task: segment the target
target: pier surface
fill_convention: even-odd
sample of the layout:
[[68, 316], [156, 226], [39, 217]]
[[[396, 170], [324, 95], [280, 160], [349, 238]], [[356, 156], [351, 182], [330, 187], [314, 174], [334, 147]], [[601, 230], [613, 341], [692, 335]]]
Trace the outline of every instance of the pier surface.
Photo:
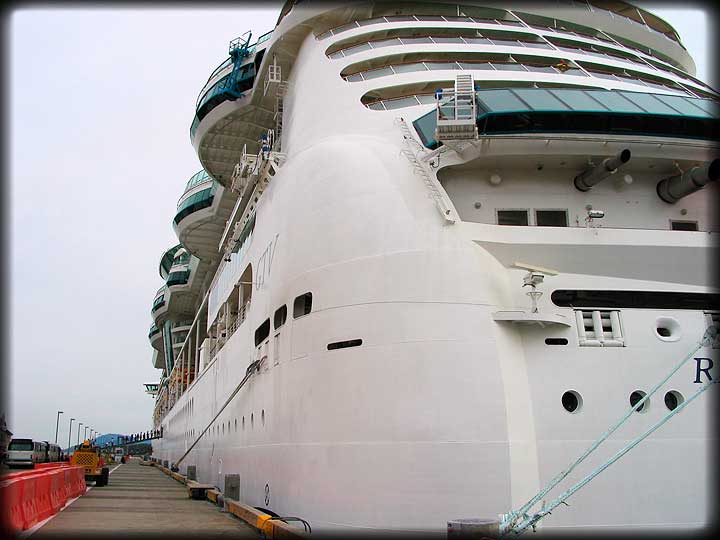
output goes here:
[[219, 508], [207, 501], [191, 500], [188, 496], [187, 488], [153, 466], [140, 466], [138, 459], [133, 459], [128, 463], [120, 466], [111, 473], [108, 485], [104, 487], [93, 487], [32, 534], [32, 540], [40, 540], [56, 538], [149, 538], [258, 539], [259, 533], [231, 514], [221, 512]]

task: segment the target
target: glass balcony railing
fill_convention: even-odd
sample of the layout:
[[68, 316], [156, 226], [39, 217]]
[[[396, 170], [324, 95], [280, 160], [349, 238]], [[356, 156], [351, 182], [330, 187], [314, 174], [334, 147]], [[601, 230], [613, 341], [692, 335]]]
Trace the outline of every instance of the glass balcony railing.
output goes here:
[[166, 286], [163, 286], [157, 293], [152, 306], [151, 312], [153, 313], [165, 305], [165, 294]]
[[148, 334], [148, 338], [152, 340], [153, 337], [157, 335], [161, 332], [159, 328], [154, 324], [150, 326], [150, 329]]
[[212, 186], [197, 192], [182, 200], [178, 207], [174, 220], [175, 225], [177, 225], [186, 217], [194, 212], [211, 206], [218, 186], [217, 182], [213, 181]]
[[174, 258], [177, 251], [182, 248], [182, 244], [178, 244], [166, 250], [162, 255], [161, 260], [159, 266], [159, 271], [160, 275], [163, 280], [167, 278], [168, 273], [170, 269], [173, 265]]
[[[220, 79], [209, 88], [201, 93], [196, 102], [196, 113], [190, 129], [191, 138], [195, 135], [199, 123], [211, 110], [224, 101], [237, 99], [245, 92], [253, 87], [256, 74], [254, 62], [250, 61]], [[269, 39], [272, 35], [272, 31], [260, 36], [254, 44], [248, 46], [247, 51], [242, 58], [246, 58], [254, 54], [258, 46]], [[225, 69], [232, 64], [232, 58], [227, 58], [210, 75], [208, 82]]]
[[167, 286], [171, 286], [182, 285], [187, 284], [190, 274], [190, 269], [184, 269], [186, 270], [174, 271], [169, 274], [166, 282]]
[[213, 181], [213, 178], [203, 169], [192, 176], [189, 180], [186, 185], [183, 193], [186, 193], [195, 187], [206, 182], [209, 183]]

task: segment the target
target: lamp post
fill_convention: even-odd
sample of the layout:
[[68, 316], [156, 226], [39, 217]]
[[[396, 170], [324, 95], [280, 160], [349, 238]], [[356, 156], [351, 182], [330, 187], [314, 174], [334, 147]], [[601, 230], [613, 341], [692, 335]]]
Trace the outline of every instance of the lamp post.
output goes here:
[[91, 428], [90, 427], [86, 425], [85, 427], [84, 434], [84, 440], [87, 440], [87, 430]]
[[77, 444], [79, 447], [80, 443], [80, 429], [83, 424], [81, 421], [78, 426], [77, 440]]
[[70, 420], [70, 425], [68, 437], [68, 453], [70, 452], [71, 438], [72, 423], [76, 419], [72, 418]]
[[57, 411], [56, 429], [55, 440], [55, 444], [57, 444], [58, 435], [59, 425], [59, 418], [60, 414], [63, 414], [63, 411]]

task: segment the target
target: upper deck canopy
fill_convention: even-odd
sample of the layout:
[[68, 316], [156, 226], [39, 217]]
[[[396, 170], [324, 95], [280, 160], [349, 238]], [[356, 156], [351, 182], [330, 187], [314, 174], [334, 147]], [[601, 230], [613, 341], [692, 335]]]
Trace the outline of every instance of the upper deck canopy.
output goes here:
[[[478, 134], [483, 135], [531, 132], [600, 133], [623, 135], [640, 135], [717, 140], [720, 135], [720, 106], [715, 100], [649, 93], [594, 89], [505, 88], [476, 91]], [[417, 119], [413, 123], [424, 145], [429, 148], [438, 147], [438, 141], [434, 139], [438, 112], [434, 110]]]

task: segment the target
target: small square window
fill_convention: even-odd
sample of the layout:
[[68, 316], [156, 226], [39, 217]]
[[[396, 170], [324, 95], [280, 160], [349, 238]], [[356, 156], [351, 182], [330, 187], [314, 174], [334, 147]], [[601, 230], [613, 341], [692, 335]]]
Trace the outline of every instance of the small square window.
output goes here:
[[312, 293], [308, 292], [295, 298], [293, 308], [293, 319], [306, 315], [310, 313], [312, 309]]
[[698, 225], [697, 221], [683, 221], [671, 220], [671, 230], [690, 231], [698, 231]]
[[497, 221], [499, 225], [527, 226], [529, 224], [528, 217], [528, 210], [497, 210]]
[[537, 226], [556, 227], [567, 227], [568, 223], [567, 210], [536, 210], [536, 222]]

